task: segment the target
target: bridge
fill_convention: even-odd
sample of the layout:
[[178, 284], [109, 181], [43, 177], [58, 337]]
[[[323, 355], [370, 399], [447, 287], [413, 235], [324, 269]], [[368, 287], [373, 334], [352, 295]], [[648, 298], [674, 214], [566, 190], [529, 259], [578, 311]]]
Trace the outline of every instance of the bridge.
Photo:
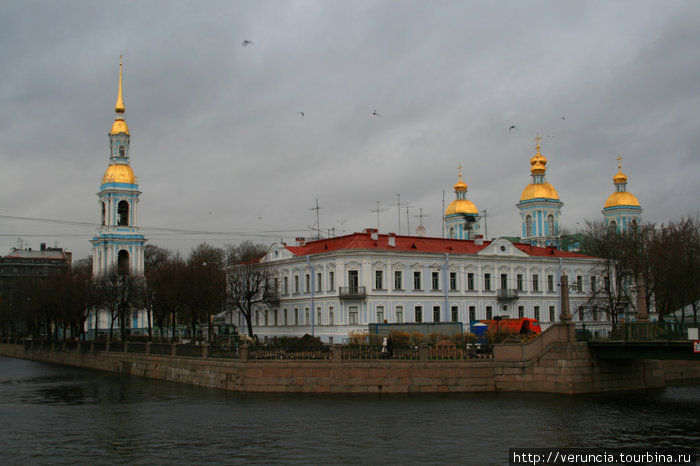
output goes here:
[[[645, 359], [668, 360], [689, 360], [700, 361], [700, 352], [696, 352], [694, 342], [698, 340], [697, 330], [700, 325], [690, 323], [661, 322], [641, 323], [635, 323], [582, 325], [577, 327], [576, 333], [577, 339], [587, 341], [589, 347], [599, 359]], [[689, 335], [694, 339], [690, 340]]]

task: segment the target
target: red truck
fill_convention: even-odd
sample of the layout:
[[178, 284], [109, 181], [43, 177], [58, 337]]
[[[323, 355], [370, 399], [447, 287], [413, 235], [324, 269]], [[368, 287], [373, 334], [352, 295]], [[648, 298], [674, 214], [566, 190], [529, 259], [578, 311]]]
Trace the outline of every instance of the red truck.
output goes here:
[[536, 319], [528, 318], [504, 318], [502, 319], [498, 319], [484, 320], [480, 321], [488, 326], [487, 331], [496, 334], [508, 335], [509, 334], [541, 334], [541, 328], [539, 323]]

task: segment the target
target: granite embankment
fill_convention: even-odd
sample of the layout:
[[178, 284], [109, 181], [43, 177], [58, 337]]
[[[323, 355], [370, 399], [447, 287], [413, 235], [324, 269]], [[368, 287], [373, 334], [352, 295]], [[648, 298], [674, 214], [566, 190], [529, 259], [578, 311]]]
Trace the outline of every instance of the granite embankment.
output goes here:
[[245, 345], [234, 357], [218, 354], [204, 346], [192, 351], [186, 349], [192, 345], [158, 345], [142, 344], [134, 347], [118, 345], [102, 347], [85, 342], [68, 345], [56, 343], [50, 345], [4, 340], [0, 341], [0, 355], [73, 366], [242, 392], [345, 393], [424, 393], [517, 391], [573, 394], [664, 387], [667, 383], [700, 381], [700, 364], [692, 361], [624, 360], [603, 360], [596, 358], [585, 342], [574, 341], [572, 328], [563, 325], [551, 327], [532, 343], [496, 345], [492, 359], [433, 359], [426, 348], [421, 348], [416, 359], [409, 360], [361, 359], [344, 358], [341, 345], [335, 345], [326, 359], [250, 359]]

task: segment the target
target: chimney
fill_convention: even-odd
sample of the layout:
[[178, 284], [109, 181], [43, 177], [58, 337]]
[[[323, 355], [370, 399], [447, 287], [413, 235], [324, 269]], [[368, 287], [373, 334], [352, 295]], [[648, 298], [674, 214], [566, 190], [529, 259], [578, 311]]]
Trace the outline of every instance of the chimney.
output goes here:
[[388, 236], [388, 243], [389, 247], [396, 247], [396, 237], [395, 233], [389, 233]]

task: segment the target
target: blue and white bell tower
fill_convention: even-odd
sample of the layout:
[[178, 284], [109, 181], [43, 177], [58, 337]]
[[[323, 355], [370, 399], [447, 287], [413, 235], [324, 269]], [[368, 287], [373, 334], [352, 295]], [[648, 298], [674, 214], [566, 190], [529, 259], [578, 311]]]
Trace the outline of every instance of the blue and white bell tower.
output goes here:
[[545, 178], [547, 159], [541, 155], [539, 142], [541, 138], [539, 135], [535, 138], [537, 142], [536, 155], [530, 159], [532, 182], [523, 190], [520, 201], [517, 205], [520, 212], [522, 231], [522, 242], [541, 247], [553, 246], [560, 247], [560, 217], [563, 204], [558, 198], [558, 194], [554, 188]]
[[144, 245], [146, 241], [138, 226], [137, 216], [140, 191], [133, 171], [129, 164], [129, 153], [130, 135], [124, 116], [125, 108], [122, 96], [122, 64], [120, 60], [118, 96], [115, 107], [116, 117], [109, 134], [110, 146], [110, 154], [109, 165], [103, 176], [98, 194], [100, 214], [100, 225], [91, 241], [93, 248], [93, 276], [106, 275], [114, 269], [121, 275], [129, 275], [142, 276], [144, 272]]

